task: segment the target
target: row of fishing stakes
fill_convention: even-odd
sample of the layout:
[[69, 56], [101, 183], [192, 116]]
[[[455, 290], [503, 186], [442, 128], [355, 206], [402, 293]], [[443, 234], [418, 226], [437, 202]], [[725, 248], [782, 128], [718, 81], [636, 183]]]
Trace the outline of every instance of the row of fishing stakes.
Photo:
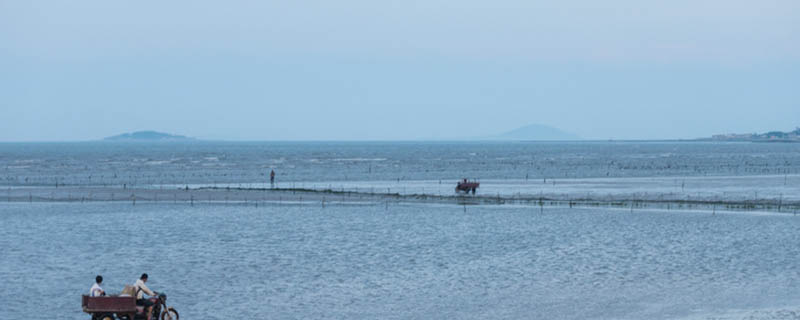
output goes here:
[[[656, 206], [663, 205], [668, 210], [672, 210], [674, 205], [681, 207], [685, 205], [691, 208], [696, 206], [703, 207], [712, 206], [712, 215], [716, 215], [716, 205], [721, 204], [728, 208], [736, 210], [763, 210], [792, 213], [796, 214], [799, 207], [797, 202], [784, 203], [782, 193], [776, 198], [771, 199], [767, 198], [762, 199], [758, 196], [758, 191], [754, 191], [753, 196], [755, 203], [747, 201], [727, 203], [718, 199], [714, 199], [707, 202], [701, 199], [696, 200], [687, 198], [687, 202], [670, 203], [670, 199], [663, 201], [658, 200], [654, 201]], [[37, 199], [53, 201], [65, 201], [69, 202], [78, 201], [82, 203], [89, 201], [104, 201], [103, 193], [96, 194], [92, 192], [76, 195], [72, 192], [61, 193], [67, 197], [57, 197], [55, 192], [51, 191], [48, 197], [36, 196]], [[129, 197], [118, 199], [114, 192], [105, 193], [112, 201], [129, 199], [134, 207], [138, 202], [145, 201], [157, 202], [161, 201], [159, 194], [163, 191], [150, 192], [148, 197], [148, 191], [144, 190], [145, 196], [132, 192]], [[508, 198], [497, 195], [492, 196], [498, 204], [511, 202], [518, 203], [533, 202], [536, 198], [527, 198], [518, 192]], [[450, 197], [438, 198], [434, 196], [414, 194], [410, 195], [398, 195], [386, 194], [390, 196], [420, 200], [437, 200], [449, 201]], [[348, 198], [356, 196], [360, 199], [364, 197], [377, 194], [351, 191], [337, 191], [343, 202]], [[629, 203], [629, 211], [633, 212], [635, 207], [650, 207], [649, 200], [630, 200], [630, 202], [622, 200]], [[585, 205], [583, 200], [554, 200], [556, 204], [561, 203], [571, 207]], [[197, 196], [184, 186], [186, 196], [182, 200], [193, 206]], [[253, 201], [249, 196], [238, 197], [238, 201], [243, 201], [245, 205], [253, 204], [258, 207], [259, 200]], [[13, 189], [7, 186], [7, 202], [11, 202], [15, 198]], [[322, 196], [320, 203], [322, 207], [327, 207], [330, 201], [329, 196]], [[32, 192], [26, 192], [28, 202], [34, 202]], [[277, 205], [283, 205], [283, 195], [277, 195]], [[540, 211], [543, 211], [543, 204], [541, 200], [543, 195], [540, 190], [539, 200]], [[228, 204], [230, 189], [225, 194], [225, 203]], [[210, 192], [207, 196], [208, 203], [214, 202]], [[485, 201], [491, 199], [481, 195], [478, 201]], [[174, 202], [177, 203], [178, 193], [173, 193]], [[595, 201], [591, 200], [589, 206], [604, 205], [600, 203], [590, 204]], [[591, 193], [587, 193], [586, 199], [590, 198]], [[265, 195], [262, 202], [268, 202]], [[292, 195], [296, 194], [296, 190], [291, 190]], [[391, 192], [391, 188], [387, 188], [387, 192]], [[304, 197], [300, 197], [301, 204]], [[334, 196], [334, 200], [339, 197]]]

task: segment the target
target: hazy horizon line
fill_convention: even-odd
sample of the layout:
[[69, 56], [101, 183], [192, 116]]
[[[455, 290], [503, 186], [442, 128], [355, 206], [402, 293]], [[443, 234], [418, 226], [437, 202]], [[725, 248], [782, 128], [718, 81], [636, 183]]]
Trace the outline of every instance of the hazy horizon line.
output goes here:
[[732, 142], [750, 142], [748, 141], [723, 141], [713, 140], [709, 137], [691, 138], [672, 138], [650, 139], [582, 139], [560, 140], [518, 139], [470, 139], [466, 138], [462, 139], [451, 138], [445, 139], [332, 139], [328, 140], [322, 139], [278, 139], [274, 140], [264, 139], [216, 139], [194, 138], [189, 137], [185, 139], [141, 140], [111, 140], [105, 139], [81, 140], [0, 140], [0, 143], [102, 143], [125, 144], [160, 143], [233, 142], [267, 142], [290, 143], [329, 142], [442, 142], [555, 142], [638, 142], [723, 142], [727, 143]]

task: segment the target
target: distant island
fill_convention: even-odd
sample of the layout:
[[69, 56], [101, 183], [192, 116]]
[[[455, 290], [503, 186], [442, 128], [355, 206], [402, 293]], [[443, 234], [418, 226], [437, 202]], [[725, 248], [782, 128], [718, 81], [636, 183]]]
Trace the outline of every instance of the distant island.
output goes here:
[[793, 131], [788, 132], [776, 131], [772, 131], [760, 134], [755, 133], [747, 134], [722, 134], [714, 135], [710, 138], [704, 138], [699, 140], [724, 141], [739, 141], [762, 142], [800, 142], [800, 128], [798, 128]]
[[122, 134], [104, 138], [104, 140], [109, 141], [184, 141], [193, 140], [195, 139], [180, 135], [176, 135], [154, 131], [137, 131], [130, 133], [124, 133]]

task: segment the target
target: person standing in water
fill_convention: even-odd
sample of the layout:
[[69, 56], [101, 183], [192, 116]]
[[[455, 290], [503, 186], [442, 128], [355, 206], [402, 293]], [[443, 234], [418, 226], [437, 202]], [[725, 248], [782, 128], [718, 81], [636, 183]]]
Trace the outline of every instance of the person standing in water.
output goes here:
[[270, 182], [272, 187], [274, 187], [275, 175], [275, 171], [273, 170], [271, 170], [270, 177]]

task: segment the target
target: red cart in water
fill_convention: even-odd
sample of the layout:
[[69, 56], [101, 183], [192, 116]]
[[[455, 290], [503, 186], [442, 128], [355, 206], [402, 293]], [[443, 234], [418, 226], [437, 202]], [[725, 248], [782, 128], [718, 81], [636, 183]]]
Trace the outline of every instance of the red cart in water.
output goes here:
[[480, 183], [476, 181], [469, 181], [466, 179], [461, 180], [463, 181], [458, 182], [456, 187], [455, 190], [457, 192], [463, 192], [468, 193], [471, 191], [473, 195], [474, 194], [475, 194], [477, 188], [479, 187]]
[[[145, 309], [141, 306], [137, 306], [135, 298], [131, 296], [113, 296], [91, 297], [83, 294], [81, 306], [84, 312], [90, 314], [93, 320], [133, 320], [146, 319]], [[154, 303], [153, 308], [152, 319], [171, 320], [178, 320], [179, 316], [177, 312], [174, 308], [166, 306], [166, 295], [160, 292], [157, 297], [148, 298]]]

